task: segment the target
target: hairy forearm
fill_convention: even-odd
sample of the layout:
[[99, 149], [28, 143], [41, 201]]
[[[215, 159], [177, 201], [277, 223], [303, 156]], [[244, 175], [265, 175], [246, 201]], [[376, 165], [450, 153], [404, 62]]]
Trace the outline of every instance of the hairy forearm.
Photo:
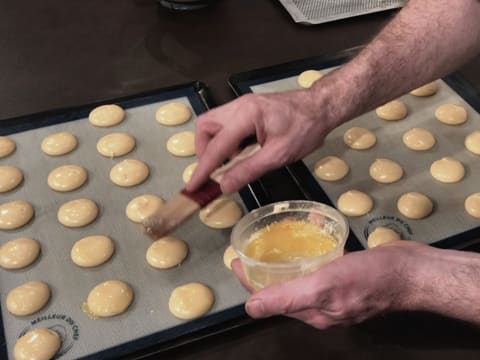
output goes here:
[[[311, 90], [312, 102], [315, 107], [315, 98], [322, 102], [316, 105], [326, 107], [327, 117], [322, 119], [332, 128], [426, 83], [446, 75], [454, 70], [480, 52], [480, 0], [451, 1], [447, 0], [411, 0], [395, 17], [356, 57], [337, 70], [318, 81]], [[399, 305], [400, 309], [431, 311], [480, 324], [480, 255], [458, 251], [434, 249], [426, 247], [419, 250], [419, 255], [411, 264], [410, 270], [398, 276], [408, 276], [409, 289]]]
[[420, 257], [407, 273], [409, 278], [409, 290], [405, 293], [405, 297], [401, 308], [412, 310], [423, 310], [437, 313], [475, 323], [480, 324], [480, 254], [459, 251], [434, 249], [425, 247], [421, 251]]
[[331, 116], [328, 120], [332, 128], [405, 93], [412, 89], [443, 76], [454, 70], [480, 52], [480, 0], [463, 0], [453, 2], [449, 0], [410, 0], [407, 4], [383, 30], [351, 61], [330, 75], [325, 77], [312, 88], [312, 94], [317, 95], [321, 94], [328, 98], [328, 111]]

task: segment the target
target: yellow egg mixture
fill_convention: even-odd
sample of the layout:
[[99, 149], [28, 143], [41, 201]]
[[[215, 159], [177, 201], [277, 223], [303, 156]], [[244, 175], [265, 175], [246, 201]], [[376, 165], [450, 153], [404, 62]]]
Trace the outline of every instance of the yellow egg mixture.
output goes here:
[[250, 240], [244, 250], [244, 254], [249, 257], [264, 262], [287, 262], [296, 260], [307, 257], [315, 257], [326, 253], [334, 249], [337, 243], [336, 238], [327, 233], [316, 225], [308, 222], [296, 220], [284, 220], [279, 222], [275, 222], [263, 228], [252, 235]]

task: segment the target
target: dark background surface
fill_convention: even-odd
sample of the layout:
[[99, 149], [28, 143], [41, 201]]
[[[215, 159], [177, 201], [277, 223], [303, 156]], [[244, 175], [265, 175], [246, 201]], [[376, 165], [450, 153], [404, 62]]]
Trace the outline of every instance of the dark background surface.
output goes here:
[[[0, 3], [0, 120], [43, 111], [80, 105], [129, 95], [197, 80], [205, 81], [217, 103], [227, 102], [234, 97], [227, 84], [228, 77], [232, 74], [313, 56], [330, 54], [366, 43], [396, 12], [387, 12], [311, 27], [296, 25], [277, 0], [219, 0], [211, 8], [186, 14], [173, 13], [161, 8], [152, 0], [91, 0], [76, 2], [53, 0], [31, 1], [19, 0]], [[253, 322], [210, 337], [163, 352], [161, 358], [190, 359], [290, 359], [295, 357], [333, 359], [480, 359], [480, 330], [469, 325], [428, 314], [399, 313], [380, 317], [353, 327], [319, 331], [283, 317]], [[479, 58], [459, 70], [480, 93]], [[134, 356], [146, 355], [154, 351], [150, 349]], [[290, 196], [288, 192], [278, 196]]]

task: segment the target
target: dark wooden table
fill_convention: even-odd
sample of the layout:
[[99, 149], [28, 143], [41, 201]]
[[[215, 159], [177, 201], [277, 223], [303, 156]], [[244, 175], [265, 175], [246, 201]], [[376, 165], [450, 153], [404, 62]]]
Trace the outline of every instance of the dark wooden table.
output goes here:
[[[159, 7], [154, 0], [87, 0], [79, 2], [52, 0], [33, 1], [20, 0], [8, 2], [3, 0], [0, 10], [0, 120], [48, 110], [73, 106], [130, 95], [154, 89], [197, 80], [205, 81], [218, 104], [234, 99], [226, 81], [231, 74], [312, 56], [329, 54], [366, 43], [388, 20], [395, 12], [381, 13], [318, 26], [307, 27], [295, 24], [277, 0], [218, 0], [214, 7], [191, 13], [173, 13]], [[217, 335], [163, 352], [162, 358], [189, 359], [288, 359], [296, 358], [331, 359], [480, 359], [480, 330], [469, 325], [429, 314], [400, 313], [377, 318], [353, 327], [318, 331], [288, 318], [276, 318], [247, 324]], [[480, 94], [480, 59], [476, 59], [459, 70]], [[146, 355], [155, 350], [150, 349], [140, 354]]]

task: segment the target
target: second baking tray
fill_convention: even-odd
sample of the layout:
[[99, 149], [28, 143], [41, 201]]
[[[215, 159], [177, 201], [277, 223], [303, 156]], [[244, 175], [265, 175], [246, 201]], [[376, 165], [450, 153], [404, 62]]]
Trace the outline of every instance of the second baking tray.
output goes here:
[[[350, 218], [351, 235], [347, 244], [349, 249], [361, 249], [366, 247], [368, 234], [378, 226], [387, 226], [399, 232], [403, 239], [413, 239], [440, 247], [465, 247], [480, 240], [480, 221], [468, 215], [464, 210], [463, 201], [469, 194], [480, 191], [480, 175], [479, 156], [471, 153], [464, 147], [463, 140], [468, 133], [480, 129], [480, 102], [471, 86], [456, 74], [437, 81], [439, 92], [430, 98], [419, 98], [409, 95], [401, 97], [409, 109], [409, 114], [406, 119], [394, 122], [389, 122], [379, 119], [374, 112], [367, 113], [340, 126], [327, 135], [322, 146], [299, 162], [292, 164], [288, 168], [307, 197], [336, 206], [337, 197], [344, 191], [355, 189], [369, 193], [374, 199], [375, 207], [368, 215]], [[238, 95], [252, 92], [265, 93], [298, 89], [297, 78], [302, 71], [316, 69], [325, 72], [331, 71], [345, 62], [358, 52], [358, 48], [331, 56], [310, 58], [234, 75], [230, 79], [230, 85]], [[434, 213], [422, 220], [412, 220], [401, 215], [396, 208], [396, 201], [400, 195], [409, 191], [421, 191], [434, 200]], [[430, 163], [444, 156], [451, 156], [461, 161], [466, 166], [466, 177], [458, 184], [443, 184], [434, 180], [429, 173]], [[350, 172], [345, 179], [338, 182], [326, 182], [318, 179], [314, 174], [315, 164], [321, 157], [335, 155], [345, 159], [350, 166]], [[397, 161], [404, 167], [405, 175], [401, 180], [393, 184], [378, 184], [368, 176], [368, 167], [376, 158], [387, 158]], [[433, 131], [438, 142], [430, 151], [414, 152], [404, 146], [401, 139], [403, 133], [413, 127], [423, 127]], [[343, 142], [343, 133], [352, 126], [367, 127], [376, 133], [378, 142], [372, 149], [360, 151], [349, 149]], [[436, 121], [433, 115], [436, 107], [444, 103], [454, 103], [464, 105], [469, 115], [469, 121], [459, 126], [449, 126]]]
[[[243, 304], [248, 295], [236, 278], [223, 264], [223, 253], [229, 242], [230, 229], [220, 230], [208, 228], [195, 215], [172, 234], [186, 241], [189, 247], [189, 255], [182, 265], [166, 270], [155, 269], [146, 264], [145, 253], [151, 242], [125, 215], [125, 207], [133, 197], [147, 193], [156, 194], [168, 200], [183, 187], [182, 172], [187, 165], [195, 161], [195, 157], [177, 158], [166, 151], [166, 141], [174, 133], [186, 130], [194, 130], [195, 118], [210, 107], [207, 88], [199, 82], [158, 90], [126, 98], [107, 101], [122, 106], [126, 112], [126, 119], [116, 126], [108, 128], [93, 127], [88, 121], [88, 113], [100, 103], [2, 121], [0, 125], [0, 135], [7, 135], [16, 141], [17, 149], [12, 155], [0, 160], [0, 165], [14, 164], [24, 171], [24, 182], [18, 189], [0, 195], [0, 204], [15, 199], [24, 199], [31, 202], [35, 209], [35, 217], [29, 224], [15, 231], [0, 231], [1, 243], [25, 235], [38, 240], [42, 247], [40, 259], [24, 270], [12, 271], [0, 269], [2, 330], [0, 337], [0, 359], [13, 358], [12, 350], [17, 338], [27, 330], [38, 327], [51, 327], [62, 336], [63, 345], [58, 355], [60, 359], [98, 359], [117, 358], [152, 345], [165, 343], [201, 331], [211, 328], [244, 316]], [[125, 280], [134, 290], [134, 301], [126, 313], [111, 318], [92, 320], [82, 312], [81, 307], [89, 292], [96, 284], [111, 279]], [[169, 293], [177, 286], [195, 281], [208, 285], [214, 292], [216, 302], [207, 315], [192, 321], [177, 320], [168, 310]], [[10, 289], [30, 280], [43, 280], [52, 288], [52, 296], [46, 307], [36, 314], [25, 317], [15, 317], [6, 311], [5, 300]], [[70, 250], [74, 242], [84, 236], [103, 234], [112, 238], [116, 247], [114, 256], [106, 263], [96, 268], [78, 268], [70, 259]], [[90, 198], [99, 205], [100, 214], [95, 222], [82, 228], [65, 228], [55, 219], [59, 206], [67, 201], [82, 197]], [[73, 192], [57, 193], [47, 186], [47, 175], [53, 168], [65, 164], [77, 164], [86, 168], [89, 174], [88, 184]], [[145, 161], [150, 168], [150, 176], [143, 184], [130, 188], [121, 188], [110, 182], [109, 173], [112, 166], [125, 158], [133, 158]], [[98, 155], [95, 144], [102, 135], [117, 131], [126, 131], [137, 139], [136, 148], [129, 154], [119, 158], [111, 159]], [[68, 131], [76, 135], [80, 144], [72, 153], [57, 157], [49, 157], [40, 151], [40, 143], [46, 135], [60, 131]], [[159, 106], [172, 101], [181, 101], [193, 110], [193, 119], [183, 125], [172, 127], [162, 126], [155, 121], [155, 113]], [[258, 200], [248, 187], [233, 196], [246, 211], [259, 206]]]

